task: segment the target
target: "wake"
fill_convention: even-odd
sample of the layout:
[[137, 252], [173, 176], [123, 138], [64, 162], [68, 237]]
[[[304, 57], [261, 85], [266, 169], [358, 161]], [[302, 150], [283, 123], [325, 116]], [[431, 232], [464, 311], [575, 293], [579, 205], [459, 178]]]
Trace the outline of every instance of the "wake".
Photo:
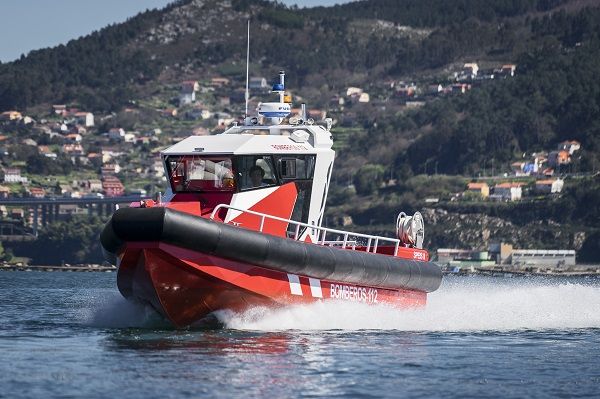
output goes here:
[[565, 283], [549, 280], [536, 282], [522, 279], [501, 280], [497, 279], [464, 279], [459, 280], [447, 279], [439, 291], [429, 294], [427, 307], [419, 309], [401, 310], [381, 305], [374, 306], [365, 304], [337, 301], [325, 301], [307, 305], [300, 305], [277, 309], [255, 308], [241, 314], [222, 312], [216, 315], [227, 328], [245, 330], [273, 331], [288, 330], [360, 330], [434, 331], [485, 331], [600, 328], [600, 284]]

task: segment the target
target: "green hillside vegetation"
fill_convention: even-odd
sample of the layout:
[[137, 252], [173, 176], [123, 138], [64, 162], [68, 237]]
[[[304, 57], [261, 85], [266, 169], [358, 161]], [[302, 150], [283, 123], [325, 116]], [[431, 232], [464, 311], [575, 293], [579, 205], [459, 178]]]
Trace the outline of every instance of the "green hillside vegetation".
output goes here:
[[[572, 16], [564, 13], [532, 22], [533, 40], [540, 45], [518, 58], [518, 75], [512, 79], [504, 79], [472, 89], [468, 94], [434, 101], [418, 111], [385, 116], [369, 129], [368, 134], [355, 136], [350, 149], [350, 154], [363, 153], [369, 162], [378, 163], [387, 152], [390, 144], [402, 137], [412, 138], [412, 142], [404, 151], [398, 152], [392, 167], [400, 174], [406, 164], [410, 165], [412, 173], [439, 173], [477, 175], [487, 167], [489, 173], [494, 161], [497, 170], [506, 170], [513, 159], [523, 153], [554, 148], [559, 141], [575, 139], [585, 144], [581, 157], [570, 167], [574, 170], [591, 170], [600, 165], [600, 82], [597, 77], [600, 60], [600, 9], [586, 10]], [[385, 165], [392, 165], [389, 158], [384, 157]]]
[[[519, 240], [546, 248], [574, 246], [572, 236], [579, 232], [587, 234], [581, 250], [584, 261], [600, 261], [600, 184], [597, 177], [567, 179], [563, 194], [538, 198], [532, 194], [520, 203], [488, 203], [472, 196], [461, 196], [472, 177], [505, 173], [512, 163], [536, 151], [553, 151], [562, 140], [578, 140], [582, 146], [567, 167], [556, 172], [590, 172], [600, 169], [600, 8], [588, 0], [504, 0], [489, 2], [478, 0], [365, 0], [327, 8], [300, 9], [262, 0], [232, 0], [232, 9], [217, 0], [207, 0], [200, 6], [190, 0], [179, 0], [163, 10], [148, 11], [133, 18], [55, 48], [34, 51], [16, 61], [0, 65], [0, 111], [16, 109], [35, 117], [46, 118], [51, 104], [65, 104], [101, 115], [82, 141], [87, 152], [100, 152], [105, 145], [118, 145], [100, 137], [113, 126], [144, 134], [158, 127], [164, 132], [156, 142], [127, 147], [127, 153], [119, 162], [144, 170], [151, 165], [150, 155], [198, 127], [214, 129], [216, 119], [186, 118], [186, 112], [201, 103], [208, 111], [226, 111], [235, 116], [238, 103], [220, 107], [219, 99], [234, 97], [245, 76], [245, 21], [249, 14], [252, 21], [251, 74], [268, 77], [283, 67], [294, 98], [303, 97], [311, 108], [323, 109], [337, 122], [332, 131], [337, 155], [329, 199], [328, 217], [331, 225], [353, 223], [357, 230], [379, 233], [393, 230], [393, 217], [400, 209], [410, 213], [424, 208], [464, 218], [487, 218], [498, 224], [509, 223], [511, 228], [494, 232], [503, 240], [521, 233]], [[10, 137], [0, 158], [5, 166], [21, 166], [35, 184], [52, 174], [63, 184], [85, 174], [96, 178], [100, 159], [81, 166], [59, 150], [55, 161], [39, 154], [36, 145], [22, 145], [23, 139], [34, 139], [37, 145], [61, 146], [48, 135], [19, 123], [4, 123], [2, 135]], [[21, 249], [42, 260], [48, 248], [61, 248], [60, 254], [47, 262], [98, 260], [97, 234], [101, 221], [77, 219], [53, 224], [40, 236], [39, 253], [23, 244]], [[517, 64], [516, 77], [470, 82], [474, 86], [464, 94], [426, 94], [429, 83], [448, 85], [456, 81], [451, 75], [469, 61], [488, 69], [508, 63]], [[447, 232], [464, 221], [450, 218], [428, 230], [428, 246], [481, 244], [481, 236], [465, 238]], [[179, 107], [179, 116], [163, 116], [163, 109], [177, 107], [181, 80], [198, 80], [205, 91], [199, 92], [197, 104]], [[397, 96], [389, 82], [416, 82], [421, 89], [413, 98], [423, 105], [410, 110]], [[132, 168], [119, 176], [128, 187], [153, 188], [154, 182], [137, 178]], [[351, 85], [370, 93], [370, 103], [359, 103], [345, 95]], [[209, 87], [210, 77], [227, 76], [232, 83], [221, 88]], [[526, 189], [530, 191], [535, 179], [528, 179]], [[343, 105], [336, 100], [347, 97]]]

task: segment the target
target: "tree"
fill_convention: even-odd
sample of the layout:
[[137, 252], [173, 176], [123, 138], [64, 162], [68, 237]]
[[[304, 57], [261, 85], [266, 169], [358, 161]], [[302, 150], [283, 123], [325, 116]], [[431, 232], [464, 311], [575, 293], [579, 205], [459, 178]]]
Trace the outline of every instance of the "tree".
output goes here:
[[384, 166], [372, 164], [366, 164], [359, 169], [355, 175], [353, 180], [357, 193], [363, 195], [368, 195], [374, 193], [380, 186], [383, 181], [385, 170]]

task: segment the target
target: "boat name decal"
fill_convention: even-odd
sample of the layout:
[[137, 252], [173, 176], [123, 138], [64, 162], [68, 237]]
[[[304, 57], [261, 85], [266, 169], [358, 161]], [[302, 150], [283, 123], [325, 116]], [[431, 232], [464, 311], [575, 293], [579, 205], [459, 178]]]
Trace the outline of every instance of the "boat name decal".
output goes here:
[[271, 147], [277, 150], [307, 150], [307, 148], [301, 145], [291, 144], [272, 144]]
[[331, 298], [348, 300], [353, 301], [369, 303], [377, 303], [378, 292], [377, 289], [353, 286], [344, 285], [340, 284], [331, 284], [330, 289], [330, 296]]
[[420, 252], [416, 251], [414, 252], [413, 253], [413, 259], [416, 259], [425, 261], [426, 259], [425, 254], [424, 252]]

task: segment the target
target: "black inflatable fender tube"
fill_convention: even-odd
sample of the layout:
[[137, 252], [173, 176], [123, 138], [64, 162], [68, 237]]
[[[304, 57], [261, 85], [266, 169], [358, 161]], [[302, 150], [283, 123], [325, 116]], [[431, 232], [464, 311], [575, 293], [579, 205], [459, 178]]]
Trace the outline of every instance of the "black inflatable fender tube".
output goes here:
[[441, 283], [441, 269], [431, 262], [417, 261], [384, 255], [311, 244], [248, 230], [162, 207], [155, 208], [124, 208], [116, 211], [105, 227], [101, 235], [101, 241], [105, 257], [115, 265], [118, 253], [127, 241], [159, 241], [200, 252], [284, 272], [349, 283], [395, 289], [411, 289], [428, 292], [435, 291]]

